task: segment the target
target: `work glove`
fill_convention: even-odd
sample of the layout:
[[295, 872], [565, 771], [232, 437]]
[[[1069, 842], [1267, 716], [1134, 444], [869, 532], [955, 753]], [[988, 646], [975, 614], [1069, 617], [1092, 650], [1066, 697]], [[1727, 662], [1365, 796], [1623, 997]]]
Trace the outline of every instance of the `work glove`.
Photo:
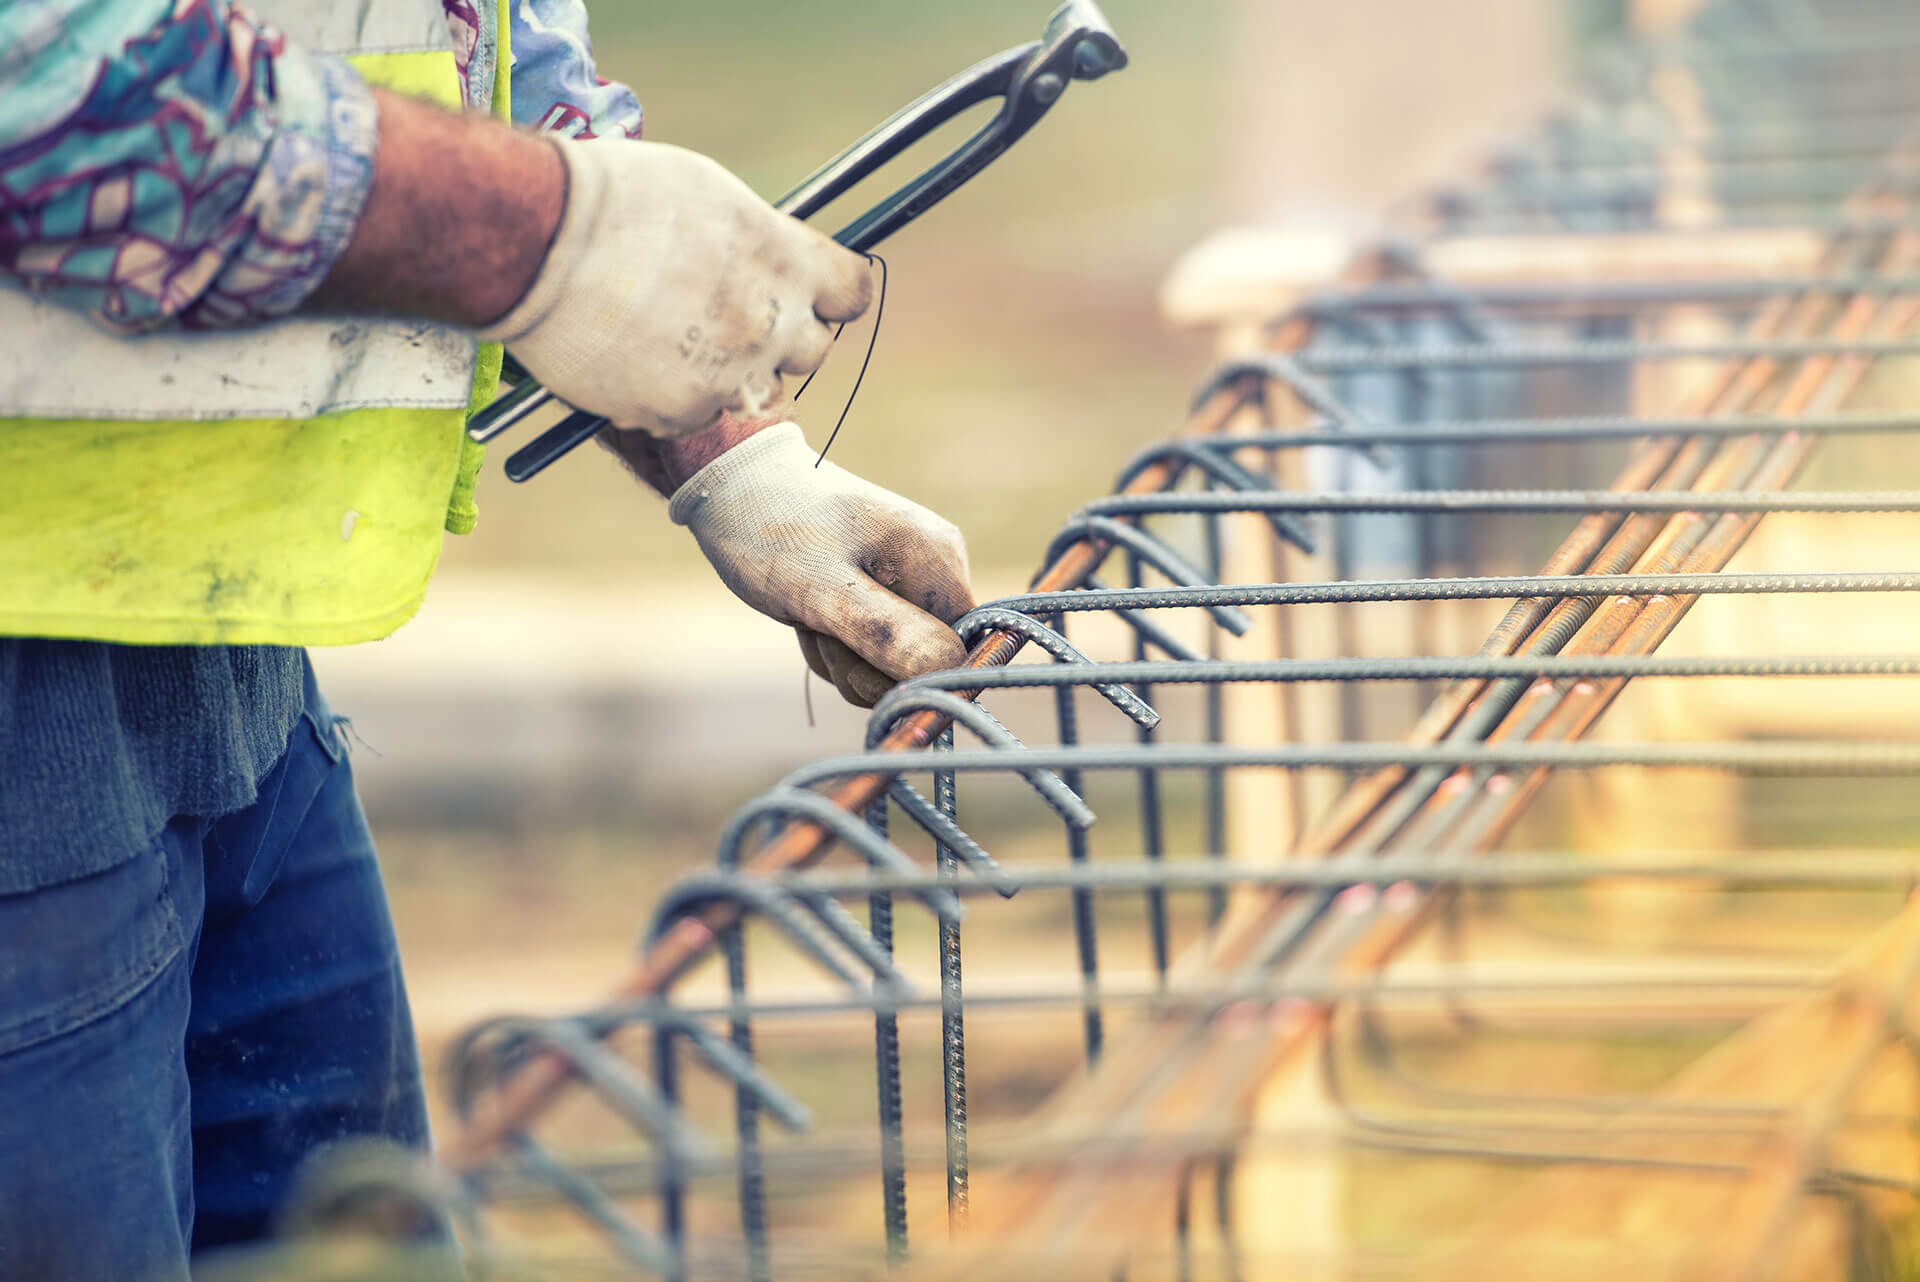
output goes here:
[[871, 291], [867, 261], [794, 219], [780, 214], [717, 162], [669, 144], [623, 140], [556, 141], [569, 173], [568, 201], [551, 246], [526, 296], [480, 337], [504, 343], [520, 363], [567, 404], [608, 418], [614, 425], [668, 439], [710, 427], [724, 410], [755, 411], [779, 398], [782, 375], [805, 375], [824, 360], [836, 326], [863, 313]]
[[856, 706], [871, 707], [897, 680], [960, 664], [966, 651], [949, 624], [973, 606], [964, 540], [955, 526], [928, 510], [826, 462], [818, 463], [797, 425], [786, 423], [760, 431], [705, 465], [674, 493], [669, 509], [672, 520], [688, 527], [720, 577], [734, 593], [763, 614], [796, 627], [807, 664]]

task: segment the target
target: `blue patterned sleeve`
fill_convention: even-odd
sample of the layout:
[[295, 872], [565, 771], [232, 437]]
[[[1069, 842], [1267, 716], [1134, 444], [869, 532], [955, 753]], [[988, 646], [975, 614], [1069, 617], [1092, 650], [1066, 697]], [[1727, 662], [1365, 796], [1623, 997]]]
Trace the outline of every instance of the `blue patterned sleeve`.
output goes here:
[[0, 260], [0, 266], [32, 291], [130, 333], [176, 324], [190, 328], [238, 327], [287, 314], [310, 296], [347, 244], [370, 187], [378, 119], [366, 84], [342, 59], [303, 51], [222, 0], [25, 0], [0, 5]]
[[640, 138], [643, 110], [630, 88], [598, 77], [588, 36], [586, 11], [583, 0], [512, 0], [510, 41], [513, 120], [519, 124], [581, 138], [617, 136]]

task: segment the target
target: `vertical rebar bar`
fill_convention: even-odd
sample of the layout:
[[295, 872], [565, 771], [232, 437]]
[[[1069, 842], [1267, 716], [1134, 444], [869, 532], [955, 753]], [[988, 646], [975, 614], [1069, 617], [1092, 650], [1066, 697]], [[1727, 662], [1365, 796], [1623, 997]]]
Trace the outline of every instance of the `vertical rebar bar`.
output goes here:
[[1235, 1155], [1225, 1152], [1215, 1161], [1214, 1206], [1216, 1224], [1221, 1240], [1225, 1269], [1225, 1282], [1240, 1282], [1244, 1275], [1235, 1223], [1234, 1188], [1237, 1168]]
[[[1205, 816], [1204, 849], [1210, 858], [1221, 860], [1227, 858], [1227, 806], [1224, 771], [1209, 768], [1204, 774]], [[1205, 539], [1205, 572], [1210, 582], [1219, 584], [1223, 572], [1222, 519], [1217, 513], [1202, 517]], [[1224, 742], [1224, 690], [1216, 682], [1205, 686], [1205, 731], [1208, 742], [1218, 744]], [[1226, 911], [1227, 893], [1223, 887], [1210, 890], [1207, 897], [1208, 926], [1217, 924]], [[1214, 660], [1221, 658], [1220, 629], [1210, 627], [1206, 633], [1208, 658]], [[1209, 477], [1206, 489], [1213, 490], [1220, 488], [1216, 481]]]
[[[662, 1282], [686, 1282], [685, 1234], [685, 1181], [678, 1157], [672, 1146], [661, 1145], [660, 1195], [662, 1240], [668, 1252], [669, 1268]], [[653, 1055], [656, 1084], [662, 1100], [671, 1108], [679, 1108], [678, 1062], [674, 1042], [675, 1030], [665, 1025], [654, 1028]]]
[[[874, 1019], [877, 1105], [880, 1146], [882, 1206], [888, 1258], [892, 1264], [904, 1261], [908, 1248], [908, 1217], [904, 1147], [900, 1039], [897, 1014], [890, 1010], [877, 1010]], [[872, 938], [881, 951], [891, 957], [894, 949], [892, 892], [878, 891], [869, 894], [869, 925]], [[867, 823], [880, 837], [888, 835], [887, 802], [883, 796], [867, 809]]]
[[[1138, 775], [1143, 855], [1150, 862], [1159, 862], [1165, 857], [1164, 821], [1158, 771], [1144, 768]], [[1155, 887], [1146, 892], [1150, 948], [1156, 978], [1164, 983], [1170, 961], [1170, 943], [1165, 890]], [[1137, 588], [1143, 586], [1141, 558], [1130, 549], [1127, 556], [1129, 586]], [[1133, 657], [1140, 662], [1148, 658], [1146, 638], [1135, 630], [1133, 637]], [[1156, 737], [1154, 728], [1136, 725], [1136, 740], [1143, 745], [1151, 745]], [[1151, 705], [1154, 690], [1150, 683], [1142, 682], [1133, 688], [1143, 703]]]
[[[759, 1130], [759, 1100], [743, 1085], [735, 1090], [735, 1111], [738, 1152], [738, 1197], [742, 1235], [747, 1255], [748, 1282], [770, 1282], [771, 1271], [766, 1204], [766, 1189]], [[745, 1009], [747, 998], [744, 925], [738, 925], [726, 930], [722, 943], [730, 998], [736, 1009]], [[735, 1015], [729, 1020], [730, 1041], [749, 1060], [754, 1055], [751, 1025], [746, 1015]]]
[[[939, 930], [939, 956], [941, 981], [943, 1098], [946, 1138], [948, 1219], [950, 1237], [964, 1232], [970, 1213], [970, 1187], [961, 925], [942, 921]], [[956, 775], [949, 771], [934, 774], [934, 803], [949, 819], [957, 817]], [[957, 880], [959, 868], [958, 856], [949, 846], [936, 842], [935, 853], [939, 876]], [[951, 727], [937, 741], [936, 751], [951, 751], [954, 742]]]
[[1190, 1161], [1182, 1164], [1174, 1197], [1175, 1267], [1175, 1282], [1193, 1282], [1192, 1225], [1193, 1177], [1194, 1163]]
[[[1075, 889], [1071, 897], [1077, 956], [1082, 985], [1085, 1056], [1089, 1066], [1098, 1061], [1104, 1039], [1103, 1020], [1098, 998], [1098, 954], [1093, 898], [1085, 889]], [[1079, 744], [1074, 686], [1062, 686], [1055, 689], [1055, 706], [1059, 745], [1072, 746]], [[1085, 830], [1075, 825], [1066, 825], [1069, 862], [1083, 865], [1090, 858]], [[1072, 769], [1060, 771], [1062, 781], [1076, 794], [1082, 794], [1083, 784], [1080, 770]], [[1049, 619], [1052, 627], [1064, 638], [1067, 634], [1067, 616], [1058, 612]]]

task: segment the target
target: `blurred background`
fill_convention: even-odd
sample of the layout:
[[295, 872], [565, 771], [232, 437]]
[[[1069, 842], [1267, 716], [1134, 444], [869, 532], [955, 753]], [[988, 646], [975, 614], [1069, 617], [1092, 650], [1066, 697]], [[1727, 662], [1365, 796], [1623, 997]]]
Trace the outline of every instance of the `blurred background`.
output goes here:
[[[1101, 492], [1134, 449], [1171, 432], [1209, 363], [1210, 335], [1170, 328], [1156, 300], [1180, 255], [1223, 227], [1286, 224], [1353, 234], [1422, 182], [1451, 173], [1553, 100], [1581, 43], [1617, 18], [1618, 4], [1509, 0], [1197, 0], [1103, 0], [1133, 59], [1124, 75], [1075, 88], [1037, 131], [962, 192], [889, 243], [885, 319], [870, 373], [832, 454], [837, 462], [948, 514], [967, 532], [980, 600], [1023, 588], [1049, 536], [1076, 506]], [[862, 719], [815, 681], [810, 716], [792, 635], [733, 601], [656, 499], [595, 451], [583, 451], [528, 486], [508, 485], [495, 458], [483, 479], [478, 533], [451, 541], [423, 615], [387, 642], [315, 655], [335, 707], [351, 715], [360, 741], [355, 765], [386, 859], [428, 1057], [465, 1020], [504, 1009], [566, 1009], [613, 981], [657, 893], [677, 871], [708, 859], [725, 816], [796, 763], [858, 746]], [[637, 87], [652, 137], [713, 154], [771, 199], [912, 97], [979, 58], [1038, 36], [1050, 1], [706, 0], [698, 4], [602, 0], [593, 15], [601, 73]], [[869, 331], [854, 326], [801, 406], [811, 440], [820, 445], [846, 398]], [[923, 149], [820, 221], [835, 226], [933, 156]], [[970, 117], [932, 144], [942, 151], [979, 122]]]

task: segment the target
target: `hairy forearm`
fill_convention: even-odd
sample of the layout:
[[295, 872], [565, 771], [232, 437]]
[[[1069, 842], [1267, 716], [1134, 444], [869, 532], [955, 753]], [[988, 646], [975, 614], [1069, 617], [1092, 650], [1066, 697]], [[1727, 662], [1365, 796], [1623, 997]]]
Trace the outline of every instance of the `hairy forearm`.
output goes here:
[[[361, 217], [347, 248], [310, 301], [315, 308], [423, 317], [478, 329], [501, 317], [526, 293], [545, 256], [566, 203], [566, 171], [553, 146], [538, 136], [521, 133], [484, 117], [458, 114], [377, 90], [380, 124], [373, 182]], [[723, 417], [713, 428], [667, 441], [636, 431], [605, 430], [601, 441], [642, 481], [666, 496], [724, 451], [785, 416]]]
[[546, 253], [566, 203], [566, 169], [552, 144], [482, 116], [458, 114], [396, 94], [375, 89], [380, 121], [372, 186], [348, 246], [309, 301], [309, 308], [420, 317], [478, 329], [502, 316], [526, 293]]

